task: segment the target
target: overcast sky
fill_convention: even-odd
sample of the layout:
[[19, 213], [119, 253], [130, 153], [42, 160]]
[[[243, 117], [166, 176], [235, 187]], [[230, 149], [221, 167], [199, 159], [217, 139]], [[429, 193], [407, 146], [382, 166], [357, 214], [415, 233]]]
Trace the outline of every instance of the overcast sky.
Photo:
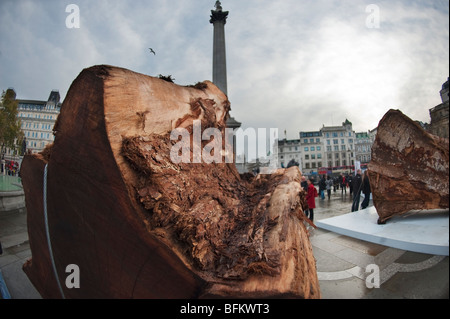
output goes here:
[[[227, 50], [228, 93], [232, 108], [231, 114], [246, 127], [276, 127], [283, 138], [286, 129], [288, 138], [298, 138], [298, 132], [318, 130], [324, 125], [340, 125], [348, 118], [357, 132], [375, 128], [382, 117], [390, 108], [399, 109], [414, 120], [429, 122], [429, 109], [441, 103], [439, 91], [449, 75], [449, 4], [447, 0], [414, 1], [310, 0], [222, 0], [223, 10], [230, 12], [225, 29]], [[208, 21], [216, 0], [30, 0], [0, 0], [0, 91], [13, 86], [19, 98], [46, 100], [52, 89], [58, 89], [63, 99], [71, 83], [84, 68], [99, 64], [109, 64], [154, 76], [171, 74], [177, 84], [186, 85], [212, 79], [212, 62], [213, 26]], [[80, 11], [80, 28], [67, 28], [68, 4], [76, 4]], [[156, 55], [150, 53], [148, 47], [155, 49]]]

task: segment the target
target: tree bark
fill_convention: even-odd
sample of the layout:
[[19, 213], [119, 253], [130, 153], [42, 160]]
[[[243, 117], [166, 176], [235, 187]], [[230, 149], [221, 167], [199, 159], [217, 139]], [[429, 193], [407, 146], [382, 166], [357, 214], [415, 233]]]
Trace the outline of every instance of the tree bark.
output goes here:
[[427, 132], [417, 123], [413, 121], [398, 110], [389, 110], [381, 120], [378, 127], [376, 139], [372, 148], [372, 159], [368, 167], [370, 183], [373, 196], [373, 200], [379, 216], [379, 223], [383, 223], [393, 216], [403, 214], [412, 210], [426, 210], [449, 207], [449, 140], [432, 135]]
[[[195, 120], [201, 121], [202, 130], [213, 127], [224, 133], [230, 105], [226, 96], [211, 82], [206, 81], [193, 87], [184, 87], [117, 67], [97, 66], [84, 70], [73, 83], [62, 106], [55, 128], [55, 142], [41, 154], [26, 156], [21, 167], [28, 214], [28, 227], [32, 257], [24, 266], [24, 270], [43, 297], [58, 298], [62, 297], [52, 268], [45, 227], [43, 204], [44, 166], [48, 165], [47, 184], [47, 207], [50, 241], [59, 280], [66, 298], [207, 298], [211, 297], [244, 298], [274, 297], [321, 298], [315, 263], [302, 208], [300, 180], [301, 174], [297, 167], [251, 178], [240, 177], [233, 163], [193, 163], [193, 137], [189, 155], [190, 163], [175, 163], [170, 156], [177, 140], [171, 140], [170, 133], [177, 128], [184, 128], [192, 134]], [[80, 268], [80, 289], [67, 289], [65, 267], [75, 263]], [[202, 141], [201, 150], [212, 141]]]

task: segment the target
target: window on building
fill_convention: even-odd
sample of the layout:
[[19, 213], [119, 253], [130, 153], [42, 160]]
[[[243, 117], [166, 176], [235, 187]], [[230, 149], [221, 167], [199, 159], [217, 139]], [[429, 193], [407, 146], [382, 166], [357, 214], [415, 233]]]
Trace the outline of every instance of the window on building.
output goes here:
[[315, 151], [315, 147], [313, 145], [310, 149], [311, 151]]
[[309, 154], [305, 155], [305, 159], [308, 160], [309, 160], [309, 155], [307, 155]]
[[310, 164], [308, 163], [306, 163], [305, 166], [306, 169], [309, 169], [310, 168]]
[[346, 146], [345, 145], [341, 145], [341, 150], [344, 151], [346, 150]]
[[338, 143], [338, 139], [334, 139], [333, 142], [334, 145], [337, 145]]
[[332, 136], [334, 137], [338, 137], [338, 133], [337, 132], [333, 132]]
[[314, 161], [312, 164], [312, 168], [316, 168], [316, 163]]
[[321, 151], [321, 146], [317, 146], [316, 149], [317, 151]]
[[304, 143], [307, 144], [308, 144], [308, 139], [304, 139]]
[[315, 160], [316, 158], [315, 154], [312, 154], [311, 157], [311, 159]]
[[317, 154], [317, 158], [320, 159], [322, 158], [322, 154], [318, 153], [320, 154]]
[[335, 146], [334, 147], [334, 151], [339, 151], [339, 146], [337, 145]]
[[305, 152], [309, 151], [309, 149], [310, 148], [306, 147], [304, 149]]
[[327, 152], [331, 152], [332, 150], [331, 146], [327, 146]]
[[310, 143], [314, 143], [314, 139], [312, 138], [308, 141], [310, 141]]

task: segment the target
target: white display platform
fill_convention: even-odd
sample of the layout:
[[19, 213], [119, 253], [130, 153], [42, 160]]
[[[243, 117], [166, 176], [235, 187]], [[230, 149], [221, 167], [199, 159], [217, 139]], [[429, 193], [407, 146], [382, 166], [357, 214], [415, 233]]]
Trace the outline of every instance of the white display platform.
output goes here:
[[330, 231], [358, 239], [404, 250], [418, 252], [428, 254], [449, 256], [449, 210], [444, 210], [412, 211], [400, 216], [396, 216], [388, 220], [385, 224], [377, 225], [378, 215], [375, 207], [370, 207], [366, 209], [331, 218], [315, 221], [316, 226]]

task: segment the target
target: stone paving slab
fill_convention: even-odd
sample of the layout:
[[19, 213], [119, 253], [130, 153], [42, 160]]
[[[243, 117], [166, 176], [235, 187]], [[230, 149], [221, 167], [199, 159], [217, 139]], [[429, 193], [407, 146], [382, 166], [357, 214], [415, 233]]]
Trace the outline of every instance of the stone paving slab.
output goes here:
[[[424, 299], [433, 298], [449, 298], [449, 268], [448, 257], [411, 252], [368, 242], [323, 229], [317, 228], [311, 232], [310, 238], [315, 258], [321, 291], [323, 299], [388, 299], [419, 298]], [[31, 257], [31, 251], [27, 240], [21, 243], [17, 240], [17, 244], [4, 249], [4, 253], [0, 257], [0, 269], [13, 299], [42, 299], [35, 289], [21, 268], [26, 260]], [[335, 193], [330, 200], [317, 200], [317, 207], [315, 211], [315, 224], [324, 219], [349, 213], [351, 209], [351, 200], [349, 194], [343, 195]], [[11, 238], [25, 239], [27, 233], [26, 222], [26, 214], [21, 213], [14, 215], [10, 215], [6, 218], [0, 217], [0, 242], [6, 237], [18, 234], [22, 234]], [[366, 268], [372, 264], [378, 266], [379, 270], [380, 288], [368, 288], [366, 280], [370, 272], [366, 272]]]

